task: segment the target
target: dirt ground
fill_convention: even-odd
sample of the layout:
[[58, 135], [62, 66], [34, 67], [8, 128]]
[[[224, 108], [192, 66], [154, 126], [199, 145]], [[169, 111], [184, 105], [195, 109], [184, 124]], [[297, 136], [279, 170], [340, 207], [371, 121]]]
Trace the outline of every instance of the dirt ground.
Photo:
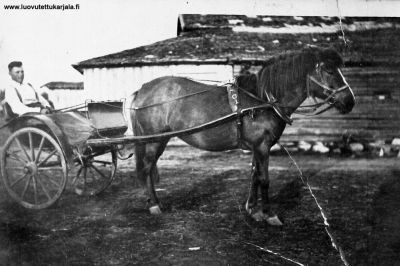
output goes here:
[[[2, 189], [0, 196], [0, 265], [237, 265], [296, 265], [259, 248], [268, 249], [305, 265], [342, 265], [337, 252], [332, 246], [324, 230], [323, 222], [318, 209], [309, 193], [300, 182], [297, 170], [285, 154], [272, 155], [270, 166], [271, 180], [270, 193], [274, 209], [285, 224], [279, 228], [253, 221], [245, 214], [243, 206], [248, 191], [251, 156], [240, 151], [217, 153], [207, 152], [188, 147], [168, 147], [159, 163], [161, 181], [157, 186], [159, 196], [164, 206], [164, 213], [159, 216], [151, 216], [145, 208], [146, 197], [142, 189], [134, 186], [134, 161], [120, 161], [116, 182], [99, 197], [83, 197], [76, 195], [69, 186], [57, 204], [49, 209], [38, 211], [27, 210], [13, 203]], [[294, 157], [310, 181], [316, 195], [327, 214], [333, 232], [351, 265], [400, 265], [400, 158], [356, 158], [325, 155], [295, 153]]]

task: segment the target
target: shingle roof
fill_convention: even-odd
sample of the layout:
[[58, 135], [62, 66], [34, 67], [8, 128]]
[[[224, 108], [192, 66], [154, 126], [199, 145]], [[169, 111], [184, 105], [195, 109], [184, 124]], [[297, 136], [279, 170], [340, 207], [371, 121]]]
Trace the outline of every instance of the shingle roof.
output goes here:
[[244, 15], [211, 15], [189, 14], [183, 14], [179, 16], [178, 23], [178, 36], [183, 32], [189, 32], [194, 30], [203, 29], [228, 28], [232, 28], [236, 26], [245, 26], [257, 28], [265, 27], [274, 28], [282, 28], [288, 25], [293, 26], [302, 26], [323, 27], [335, 25], [338, 26], [341, 19], [341, 21], [344, 28], [354, 25], [371, 22], [380, 23], [399, 23], [399, 18], [383, 17], [344, 17], [339, 19], [339, 17], [321, 17], [279, 16], [259, 16], [251, 17]]
[[223, 64], [248, 61], [258, 65], [277, 54], [302, 48], [306, 44], [313, 44], [321, 46], [333, 46], [341, 52], [347, 64], [400, 64], [399, 54], [400, 50], [400, 18], [347, 18], [342, 21], [347, 45], [344, 45], [343, 36], [339, 29], [338, 18], [310, 17], [275, 17], [259, 16], [255, 18], [237, 15], [180, 15], [178, 22], [178, 37], [165, 40], [148, 45], [83, 61], [73, 66], [80, 71], [85, 68], [133, 66], [138, 65], [189, 64], [195, 63], [206, 64]]

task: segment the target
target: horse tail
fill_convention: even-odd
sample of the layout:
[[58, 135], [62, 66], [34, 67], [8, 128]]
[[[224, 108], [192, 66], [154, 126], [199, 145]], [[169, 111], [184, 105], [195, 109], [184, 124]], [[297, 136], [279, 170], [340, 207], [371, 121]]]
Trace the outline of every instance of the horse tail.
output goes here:
[[133, 135], [138, 136], [143, 134], [143, 131], [139, 121], [138, 122], [137, 115], [137, 111], [139, 111], [135, 109], [135, 100], [137, 96], [138, 92], [139, 91], [137, 91], [132, 94], [132, 99], [130, 107], [130, 114], [132, 129]]

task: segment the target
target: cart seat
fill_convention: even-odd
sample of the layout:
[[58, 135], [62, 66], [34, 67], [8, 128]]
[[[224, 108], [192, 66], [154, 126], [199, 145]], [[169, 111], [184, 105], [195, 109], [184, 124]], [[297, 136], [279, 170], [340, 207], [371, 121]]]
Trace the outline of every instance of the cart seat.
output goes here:
[[91, 102], [87, 103], [87, 112], [88, 118], [94, 125], [97, 131], [98, 137], [119, 137], [124, 135], [128, 128], [127, 123], [124, 116], [123, 109], [123, 101], [107, 101], [105, 102]]

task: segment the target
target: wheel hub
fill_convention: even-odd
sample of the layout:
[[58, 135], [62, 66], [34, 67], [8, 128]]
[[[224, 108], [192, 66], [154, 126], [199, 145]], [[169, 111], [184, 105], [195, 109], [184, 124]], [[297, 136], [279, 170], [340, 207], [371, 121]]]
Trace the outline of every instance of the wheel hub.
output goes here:
[[28, 174], [35, 175], [37, 174], [38, 170], [36, 163], [32, 162], [28, 162], [24, 167], [24, 172]]

